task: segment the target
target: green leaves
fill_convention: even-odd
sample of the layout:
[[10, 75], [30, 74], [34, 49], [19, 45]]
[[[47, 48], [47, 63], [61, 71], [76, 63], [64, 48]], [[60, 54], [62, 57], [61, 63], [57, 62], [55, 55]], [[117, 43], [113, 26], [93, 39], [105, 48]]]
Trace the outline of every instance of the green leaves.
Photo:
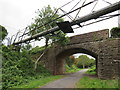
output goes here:
[[78, 56], [80, 57], [76, 59], [76, 65], [81, 68], [82, 66], [82, 68], [89, 67], [95, 64], [95, 60], [94, 59], [90, 59], [89, 57], [85, 55], [80, 55], [82, 56]]
[[6, 28], [0, 25], [0, 41], [3, 41], [4, 40], [8, 33], [6, 29], [4, 29]]
[[90, 74], [94, 74], [92, 75], [96, 74], [96, 65], [94, 65], [90, 68], [92, 69], [90, 69], [85, 73]]
[[74, 64], [75, 61], [75, 57], [73, 56], [69, 56], [71, 57], [67, 57], [65, 60], [67, 65], [70, 67]]
[[83, 77], [83, 79], [82, 77], [76, 85], [78, 86], [75, 88], [83, 88], [83, 90], [85, 89], [85, 90], [89, 88], [89, 90], [93, 90], [95, 87], [95, 90], [105, 89], [106, 90], [112, 89], [113, 90], [113, 89], [118, 90], [119, 90], [119, 83], [118, 79], [112, 80], [102, 80], [98, 78], [87, 77]]
[[[36, 47], [31, 49], [30, 52], [32, 54], [36, 54], [42, 52], [45, 48], [45, 46], [41, 47], [37, 46]], [[49, 48], [49, 47], [48, 46], [48, 48]]]
[[21, 52], [15, 51], [14, 51], [10, 48], [3, 45], [2, 46], [2, 58], [3, 56], [2, 61], [2, 83], [3, 89], [5, 89], [15, 86], [25, 83], [26, 83], [30, 80], [32, 79], [39, 78], [38, 76], [40, 75], [43, 76], [47, 75], [46, 76], [50, 75], [50, 73], [41, 65], [42, 66], [38, 66], [38, 69], [36, 73], [34, 70], [34, 62], [32, 61], [30, 51], [24, 47], [29, 47], [27, 46], [23, 47], [25, 48], [22, 48]]
[[111, 29], [111, 37], [114, 38], [120, 38], [120, 27], [115, 27]]
[[[58, 25], [55, 23], [64, 21], [63, 18], [59, 18], [60, 16], [61, 15], [57, 12], [56, 11], [57, 9], [56, 8], [52, 9], [49, 4], [47, 7], [42, 8], [42, 9], [37, 11], [36, 13], [37, 15], [35, 18], [33, 23], [29, 26], [30, 34], [30, 35], [34, 35], [41, 32], [48, 30], [56, 26]], [[65, 34], [61, 31], [57, 31], [55, 32], [51, 34], [51, 33], [44, 36], [43, 37], [45, 38], [46, 48], [48, 45], [49, 41], [53, 41], [50, 43], [55, 44], [65, 45], [69, 42], [69, 38], [65, 36], [67, 35]]]
[[50, 37], [51, 40], [52, 38], [52, 43], [57, 44], [64, 46], [68, 44], [70, 41], [69, 37], [66, 37], [66, 34], [61, 31], [58, 31], [54, 33], [55, 35]]

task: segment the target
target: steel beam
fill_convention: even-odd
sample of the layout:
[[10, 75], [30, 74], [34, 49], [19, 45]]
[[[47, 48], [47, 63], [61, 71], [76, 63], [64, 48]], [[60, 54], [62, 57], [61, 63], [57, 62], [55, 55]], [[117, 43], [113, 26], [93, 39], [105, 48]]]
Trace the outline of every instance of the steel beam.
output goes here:
[[120, 9], [120, 1], [111, 5], [101, 9], [97, 11], [95, 11], [82, 17], [81, 17], [75, 21], [71, 22], [71, 25], [76, 25], [77, 22], [78, 24], [83, 22], [88, 21], [92, 19], [96, 19], [103, 15], [113, 12]]
[[[78, 19], [74, 21], [70, 22], [71, 26], [76, 25], [77, 23], [77, 25], [83, 22], [88, 21], [94, 19], [96, 19], [103, 15], [113, 12], [120, 9], [120, 1], [118, 2], [117, 2], [111, 5], [101, 9], [97, 11], [91, 13], [79, 18], [80, 19]], [[20, 41], [13, 43], [13, 45], [15, 45], [29, 41], [38, 37], [40, 37], [48, 34], [56, 31], [60, 30], [58, 26], [57, 26], [53, 28], [42, 32], [34, 35], [30, 37]]]

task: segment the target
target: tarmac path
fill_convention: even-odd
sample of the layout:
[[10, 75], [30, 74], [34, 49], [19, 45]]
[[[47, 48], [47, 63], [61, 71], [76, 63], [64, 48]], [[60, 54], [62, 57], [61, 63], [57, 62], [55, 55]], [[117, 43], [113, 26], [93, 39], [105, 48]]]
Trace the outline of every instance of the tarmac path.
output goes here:
[[89, 69], [84, 69], [82, 70], [81, 70], [75, 73], [67, 75], [67, 76], [61, 79], [59, 79], [49, 83], [46, 85], [40, 88], [75, 88], [75, 85], [79, 80], [81, 78], [85, 75], [83, 74]]

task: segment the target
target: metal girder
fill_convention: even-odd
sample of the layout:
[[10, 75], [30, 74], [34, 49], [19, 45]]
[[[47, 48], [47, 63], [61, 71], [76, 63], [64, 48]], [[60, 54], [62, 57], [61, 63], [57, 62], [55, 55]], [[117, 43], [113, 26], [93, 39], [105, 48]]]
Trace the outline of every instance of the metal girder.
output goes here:
[[[83, 22], [88, 21], [92, 19], [96, 19], [103, 15], [113, 12], [120, 9], [120, 1], [118, 2], [117, 2], [111, 5], [101, 9], [92, 13], [91, 13], [79, 18], [79, 19], [76, 20], [71, 22], [70, 23], [71, 26], [76, 25], [78, 25]], [[12, 44], [15, 45], [29, 41], [38, 37], [40, 37], [48, 34], [59, 30], [61, 29], [57, 26], [53, 28], [42, 32], [34, 35], [21, 41], [19, 41]]]
[[92, 19], [96, 19], [103, 15], [113, 12], [120, 9], [120, 1], [118, 2], [113, 4], [107, 7], [101, 9], [97, 11], [95, 11], [92, 13], [91, 13], [79, 18], [80, 19], [74, 20], [76, 21], [71, 22], [71, 25], [76, 25], [76, 23], [81, 23]]

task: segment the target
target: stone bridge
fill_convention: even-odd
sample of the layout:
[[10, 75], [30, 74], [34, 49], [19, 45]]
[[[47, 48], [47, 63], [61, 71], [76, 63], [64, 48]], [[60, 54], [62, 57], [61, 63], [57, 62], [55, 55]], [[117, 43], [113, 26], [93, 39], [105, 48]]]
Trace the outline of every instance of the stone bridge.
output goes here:
[[120, 58], [120, 38], [114, 38], [114, 39], [109, 37], [109, 31], [110, 30], [106, 29], [104, 30], [93, 32], [88, 33], [74, 36], [72, 37], [70, 37], [70, 43], [68, 45], [64, 46], [54, 46], [53, 48], [49, 48], [45, 54], [43, 55], [42, 59], [45, 60], [46, 60], [46, 62], [45, 66], [55, 75], [59, 74], [63, 74], [65, 69], [64, 70], [64, 65], [65, 61], [64, 58], [71, 55], [78, 53], [82, 53], [87, 54], [94, 57], [96, 59], [96, 63], [97, 73], [98, 77], [103, 79], [107, 79], [119, 77], [119, 72], [120, 66], [119, 68], [120, 62], [119, 64]]

